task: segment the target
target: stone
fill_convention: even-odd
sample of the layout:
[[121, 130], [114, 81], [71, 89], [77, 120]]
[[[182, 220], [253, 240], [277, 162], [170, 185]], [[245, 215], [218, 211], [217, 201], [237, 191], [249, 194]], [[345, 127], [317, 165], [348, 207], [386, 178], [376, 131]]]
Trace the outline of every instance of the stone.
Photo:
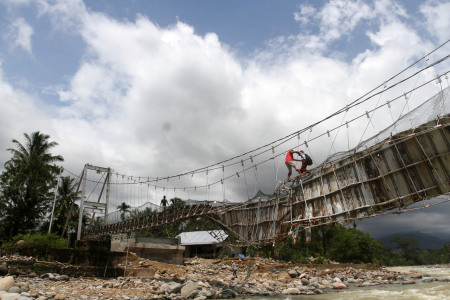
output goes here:
[[216, 294], [217, 293], [216, 290], [212, 289], [206, 289], [208, 290], [204, 291], [204, 295], [208, 298], [214, 298], [214, 297]]
[[8, 274], [8, 266], [5, 264], [1, 264], [0, 267], [0, 276], [4, 276]]
[[12, 276], [8, 276], [1, 279], [0, 280], [0, 291], [7, 291], [12, 287], [15, 285], [14, 278]]
[[8, 291], [8, 293], [19, 293], [20, 295], [21, 291], [20, 287], [16, 286], [11, 287]]
[[300, 294], [300, 290], [297, 288], [287, 288], [282, 291], [282, 294], [287, 295], [295, 295]]
[[17, 300], [21, 295], [17, 293], [4, 293], [6, 294], [2, 294], [1, 297], [2, 300]]
[[336, 277], [333, 279], [333, 283], [341, 284], [342, 282], [340, 278]]
[[308, 280], [306, 278], [302, 278], [301, 281], [301, 282], [303, 285], [308, 286], [310, 284]]
[[197, 288], [198, 290], [198, 286], [196, 283], [189, 281], [181, 288], [180, 294], [182, 298], [193, 298], [192, 295], [194, 292], [198, 293]]
[[347, 288], [345, 284], [341, 283], [334, 283], [332, 287], [334, 289], [345, 289]]
[[206, 288], [209, 288], [210, 286], [206, 281], [206, 283], [202, 281], [199, 281], [197, 282], [198, 286]]
[[167, 294], [177, 293], [181, 290], [182, 286], [180, 283], [173, 282], [169, 282], [161, 285], [156, 293], [158, 294], [169, 293]]
[[32, 297], [34, 296], [30, 293], [26, 292], [22, 292], [21, 295], [27, 297]]
[[268, 290], [272, 291], [274, 290], [273, 286], [272, 286], [267, 282], [263, 282], [262, 285]]
[[287, 272], [291, 278], [296, 278], [298, 275], [297, 271], [295, 270], [290, 270]]
[[55, 300], [62, 300], [66, 299], [66, 295], [62, 294], [56, 294], [54, 297]]
[[307, 274], [305, 273], [301, 273], [299, 276], [300, 279], [308, 277], [307, 276]]
[[279, 279], [291, 279], [292, 277], [287, 273], [280, 273], [278, 276]]
[[61, 274], [59, 280], [64, 281], [69, 281], [69, 276], [64, 274], [62, 276]]

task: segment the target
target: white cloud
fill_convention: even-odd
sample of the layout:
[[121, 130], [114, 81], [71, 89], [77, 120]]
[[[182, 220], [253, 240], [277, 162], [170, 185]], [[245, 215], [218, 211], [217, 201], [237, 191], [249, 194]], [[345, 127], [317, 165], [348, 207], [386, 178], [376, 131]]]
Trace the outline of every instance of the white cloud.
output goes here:
[[[180, 22], [164, 28], [159, 27], [145, 16], [138, 16], [134, 22], [114, 19], [104, 14], [89, 11], [81, 1], [40, 2], [40, 18], [50, 18], [56, 30], [62, 27], [70, 33], [81, 35], [86, 46], [77, 71], [71, 76], [68, 86], [59, 90], [60, 106], [47, 106], [44, 110], [39, 108], [37, 100], [14, 89], [3, 80], [0, 88], [10, 101], [1, 103], [8, 113], [8, 118], [2, 119], [2, 143], [6, 145], [10, 139], [20, 137], [22, 133], [40, 130], [47, 133], [61, 145], [54, 149], [66, 158], [65, 167], [77, 173], [85, 163], [108, 167], [123, 173], [138, 176], [164, 177], [203, 167], [248, 151], [314, 123], [363, 94], [433, 48], [432, 43], [415, 30], [403, 8], [394, 1], [375, 1], [373, 8], [366, 1], [332, 1], [320, 8], [302, 6], [294, 18], [304, 26], [313, 20], [317, 26], [317, 33], [299, 31], [298, 35], [282, 36], [272, 40], [267, 48], [255, 53], [255, 57], [242, 61], [212, 33], [201, 36], [196, 34], [193, 26]], [[359, 28], [364, 26], [369, 46], [346, 61], [340, 58], [339, 50], [329, 46], [334, 42], [343, 42], [357, 32], [362, 35]], [[258, 178], [248, 171], [249, 181], [258, 181], [269, 192], [275, 181], [287, 175], [281, 158], [270, 163], [267, 173], [259, 169]], [[331, 148], [331, 139], [309, 144], [313, 155], [318, 161], [325, 158]], [[342, 122], [340, 117], [301, 136], [301, 142], [324, 132]], [[365, 119], [361, 126], [350, 125], [353, 143], [361, 138], [361, 129], [368, 123]], [[242, 200], [242, 183], [236, 190], [227, 189], [227, 197], [234, 200]], [[347, 130], [343, 131], [333, 148], [347, 148]], [[198, 185], [205, 184], [205, 174], [196, 174], [192, 182]], [[295, 140], [276, 149], [277, 153], [299, 142]], [[378, 123], [387, 123], [385, 115], [378, 118]], [[425, 75], [421, 80], [435, 76], [431, 73]], [[172, 186], [174, 181], [160, 183]], [[215, 179], [211, 175], [206, 179], [211, 182]], [[367, 107], [373, 107], [376, 103], [372, 102]]]
[[85, 17], [87, 17], [88, 11], [83, 1], [81, 0], [59, 1], [37, 0], [36, 4], [38, 5], [39, 16], [44, 17], [49, 17], [49, 19], [52, 23], [55, 31], [60, 30], [69, 32], [73, 30], [78, 30]]
[[[332, 40], [340, 39], [356, 30], [359, 24], [373, 18], [370, 7], [363, 1], [332, 1], [316, 11], [310, 7], [303, 6], [297, 20], [303, 21], [314, 16], [318, 21], [319, 34], [282, 37], [272, 42], [272, 47], [260, 52], [244, 67], [220, 42], [216, 34], [212, 33], [202, 36], [196, 35], [193, 26], [180, 22], [166, 28], [160, 28], [144, 16], [138, 16], [135, 22], [118, 21], [103, 14], [88, 11], [81, 1], [49, 3], [40, 1], [41, 18], [49, 17], [57, 28], [62, 21], [65, 29], [78, 30], [87, 45], [86, 52], [77, 71], [72, 77], [68, 88], [59, 91], [60, 100], [65, 104], [54, 111], [55, 121], [65, 126], [58, 126], [58, 135], [68, 140], [60, 143], [69, 143], [73, 132], [83, 130], [85, 135], [77, 133], [78, 144], [88, 149], [94, 141], [103, 141], [96, 146], [95, 160], [108, 164], [108, 161], [129, 162], [127, 168], [151, 176], [162, 176], [197, 168], [237, 154], [306, 126], [329, 114], [377, 84], [431, 46], [426, 43], [406, 24], [388, 15], [405, 15], [404, 9], [390, 1], [376, 1], [376, 15], [385, 21], [367, 33], [375, 48], [361, 53], [348, 63], [314, 50], [325, 47]], [[163, 158], [173, 151], [178, 152], [169, 165]], [[329, 152], [326, 146], [318, 156], [324, 156]], [[306, 47], [312, 52], [302, 52]]]
[[2, 165], [11, 158], [10, 153], [5, 150], [12, 147], [15, 146], [11, 143], [12, 139], [22, 139], [24, 133], [30, 133], [35, 131], [48, 132], [51, 127], [49, 120], [48, 108], [38, 99], [18, 90], [16, 90], [6, 81], [0, 67], [0, 105], [2, 114], [2, 118], [0, 118], [0, 144], [2, 148], [0, 152], [0, 160]]
[[425, 4], [421, 5], [421, 12], [425, 15], [426, 19], [426, 27], [429, 33], [433, 36], [437, 37], [441, 43], [446, 42], [449, 38], [450, 19], [449, 15], [450, 9], [450, 2], [446, 1], [427, 1]]
[[294, 19], [302, 25], [309, 25], [307, 24], [311, 21], [310, 20], [314, 15], [316, 11], [316, 10], [313, 6], [302, 4], [299, 6], [300, 10], [299, 12], [294, 12]]
[[350, 33], [360, 23], [364, 20], [371, 19], [375, 17], [370, 6], [359, 0], [355, 1], [349, 1], [339, 0], [327, 3], [319, 13], [318, 17], [320, 20], [320, 28], [321, 34], [326, 42], [335, 40]]
[[26, 51], [31, 54], [32, 52], [32, 47], [31, 38], [34, 32], [32, 27], [22, 18], [18, 18], [9, 25], [9, 30], [6, 34], [6, 39], [12, 44], [14, 48], [17, 47], [21, 47]]

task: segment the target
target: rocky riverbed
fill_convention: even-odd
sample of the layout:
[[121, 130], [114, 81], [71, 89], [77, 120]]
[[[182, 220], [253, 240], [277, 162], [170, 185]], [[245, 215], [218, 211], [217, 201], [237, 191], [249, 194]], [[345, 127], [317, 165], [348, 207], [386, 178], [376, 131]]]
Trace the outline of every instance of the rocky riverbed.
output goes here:
[[[419, 281], [434, 281], [438, 279], [409, 272], [400, 272], [386, 268], [380, 268], [373, 265], [353, 265], [339, 264], [317, 265], [297, 265], [267, 258], [240, 259], [230, 258], [219, 260], [213, 260], [196, 258], [186, 260], [184, 265], [174, 265], [141, 259], [131, 253], [121, 265], [125, 274], [114, 278], [104, 278], [80, 276], [69, 276], [64, 273], [64, 265], [57, 262], [61, 273], [37, 272], [35, 268], [19, 268], [12, 262], [19, 261], [29, 261], [29, 265], [41, 263], [32, 258], [14, 256], [1, 258], [0, 273], [0, 300], [18, 299], [20, 300], [35, 299], [196, 299], [201, 300], [240, 297], [308, 294], [309, 295], [326, 293], [338, 289], [346, 289], [354, 287], [396, 284], [413, 284]], [[231, 269], [232, 261], [238, 266], [237, 278], [233, 276]]]

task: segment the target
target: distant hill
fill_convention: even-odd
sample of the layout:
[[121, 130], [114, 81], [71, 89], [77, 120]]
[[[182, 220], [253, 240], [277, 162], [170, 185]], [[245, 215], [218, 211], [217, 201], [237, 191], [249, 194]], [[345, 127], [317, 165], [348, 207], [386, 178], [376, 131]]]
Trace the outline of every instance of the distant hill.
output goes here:
[[450, 238], [444, 239], [432, 235], [419, 232], [409, 232], [407, 233], [400, 233], [388, 235], [377, 239], [383, 243], [387, 247], [394, 248], [397, 244], [389, 242], [391, 238], [396, 237], [409, 238], [417, 240], [420, 248], [425, 249], [441, 249], [446, 243], [450, 243]]

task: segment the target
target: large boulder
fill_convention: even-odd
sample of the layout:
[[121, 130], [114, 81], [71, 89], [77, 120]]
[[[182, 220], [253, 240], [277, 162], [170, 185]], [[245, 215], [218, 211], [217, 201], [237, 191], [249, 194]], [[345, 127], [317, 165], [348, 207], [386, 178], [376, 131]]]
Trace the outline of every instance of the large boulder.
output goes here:
[[157, 294], [163, 294], [165, 293], [170, 294], [174, 293], [175, 294], [179, 292], [181, 290], [182, 286], [180, 283], [172, 282], [168, 282], [170, 283], [165, 283], [160, 286], [158, 292], [157, 290]]
[[15, 286], [14, 278], [12, 276], [8, 276], [1, 279], [0, 280], [0, 291], [4, 291], [8, 292], [11, 287]]
[[180, 293], [182, 298], [192, 298], [196, 296], [198, 292], [197, 289], [198, 289], [198, 285], [195, 283], [191, 281], [189, 281], [183, 286]]
[[16, 293], [4, 293], [6, 294], [2, 294], [0, 299], [5, 300], [18, 300], [21, 296], [20, 294]]

